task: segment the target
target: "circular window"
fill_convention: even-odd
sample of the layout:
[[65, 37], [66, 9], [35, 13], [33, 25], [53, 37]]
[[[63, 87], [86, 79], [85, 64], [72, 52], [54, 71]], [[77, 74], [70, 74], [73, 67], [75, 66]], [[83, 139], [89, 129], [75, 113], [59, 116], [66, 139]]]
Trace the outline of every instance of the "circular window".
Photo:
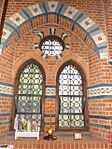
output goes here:
[[50, 56], [55, 56], [59, 55], [63, 52], [65, 45], [64, 47], [64, 43], [63, 40], [59, 37], [55, 35], [51, 35], [47, 36], [41, 40], [40, 45], [39, 46], [43, 53]]

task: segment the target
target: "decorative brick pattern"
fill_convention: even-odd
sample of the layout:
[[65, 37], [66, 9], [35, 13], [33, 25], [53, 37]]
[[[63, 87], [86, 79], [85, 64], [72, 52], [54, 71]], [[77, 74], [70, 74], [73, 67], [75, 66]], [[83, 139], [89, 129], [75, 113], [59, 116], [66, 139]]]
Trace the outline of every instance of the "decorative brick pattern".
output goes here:
[[88, 99], [92, 99], [88, 101], [89, 121], [90, 131], [95, 135], [99, 137], [102, 137], [106, 139], [106, 140], [110, 140], [111, 124], [112, 121], [111, 110], [112, 112], [111, 108], [112, 90], [112, 84], [99, 84], [92, 86], [88, 87], [87, 93], [88, 95]]
[[0, 121], [0, 125], [5, 125], [10, 123], [10, 121], [2, 121], [1, 123]]
[[89, 115], [89, 119], [90, 118], [102, 119], [107, 120], [112, 120], [112, 116], [107, 116], [95, 115]]
[[45, 114], [45, 120], [46, 124], [44, 125], [50, 125], [50, 121], [51, 121], [51, 125], [55, 125], [54, 126], [56, 125], [55, 120], [56, 115], [54, 114]]
[[0, 96], [8, 97], [12, 97], [13, 93], [13, 85], [2, 82], [0, 82]]
[[111, 126], [109, 125], [103, 125], [99, 124], [89, 123], [89, 125], [97, 128], [98, 128], [111, 129]]
[[[6, 22], [3, 32], [1, 44], [0, 51], [1, 54], [4, 48], [5, 49], [8, 45], [8, 41], [11, 35], [12, 37], [13, 35], [13, 33], [18, 30], [21, 26], [23, 26], [26, 21], [28, 21], [31, 23], [31, 27], [33, 30], [33, 24], [32, 22], [35, 17], [39, 17], [45, 15], [46, 17], [46, 23], [48, 23], [48, 15], [55, 14], [59, 19], [59, 16], [65, 17], [67, 19], [65, 20], [70, 20], [73, 22], [73, 26], [76, 24], [81, 28], [79, 29], [83, 29], [85, 33], [87, 33], [90, 38], [91, 39], [93, 44], [95, 47], [96, 51], [101, 59], [108, 59], [108, 51], [106, 38], [104, 34], [100, 29], [95, 22], [73, 7], [62, 4], [58, 2], [52, 1], [48, 2], [46, 2], [33, 5], [26, 8], [25, 8], [19, 12], [10, 17]], [[9, 26], [13, 29], [9, 30], [8, 31]], [[71, 29], [72, 30], [73, 27]]]
[[47, 85], [46, 88], [46, 92], [45, 96], [46, 94], [45, 105], [46, 105], [45, 109], [44, 122], [45, 120], [44, 126], [44, 130], [46, 131], [51, 125], [52, 127], [55, 131], [55, 124], [56, 126], [55, 120], [56, 116], [55, 113], [56, 109], [55, 105], [56, 95], [56, 86], [51, 85]]
[[53, 96], [53, 99], [56, 95], [56, 87], [51, 85], [47, 86], [46, 87], [46, 96], [52, 98]]
[[97, 85], [88, 87], [88, 92], [87, 90], [88, 98], [88, 99], [92, 99], [105, 98], [112, 98], [112, 84], [99, 84]]
[[55, 114], [56, 108], [55, 103], [55, 99], [48, 97], [50, 98], [46, 98], [45, 101], [45, 106], [46, 104], [45, 109], [45, 113], [44, 122], [45, 120], [44, 127], [44, 131], [45, 131], [49, 128], [50, 124], [55, 131], [55, 124], [56, 126], [55, 119]]
[[3, 117], [10, 116], [10, 113], [0, 113], [0, 117]]
[[45, 103], [46, 107], [45, 108], [45, 114], [55, 114], [55, 107], [56, 109], [55, 104], [55, 100], [54, 99], [46, 98]]

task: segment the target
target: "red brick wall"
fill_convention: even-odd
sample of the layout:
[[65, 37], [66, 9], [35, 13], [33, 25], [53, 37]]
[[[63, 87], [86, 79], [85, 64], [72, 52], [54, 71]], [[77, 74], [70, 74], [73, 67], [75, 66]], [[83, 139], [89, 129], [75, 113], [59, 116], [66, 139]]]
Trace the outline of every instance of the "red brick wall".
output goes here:
[[[5, 82], [11, 84], [12, 84], [12, 69], [13, 63], [14, 53], [13, 49], [9, 48], [7, 48], [6, 51], [6, 53], [1, 56], [0, 57], [0, 82]], [[9, 130], [10, 122], [10, 115], [12, 107], [12, 102], [13, 102], [12, 98], [8, 97], [4, 97], [0, 96], [0, 123], [1, 121], [0, 130], [0, 134], [5, 133]], [[3, 115], [4, 114], [6, 115]]]
[[107, 30], [108, 44], [109, 48], [110, 60], [112, 57], [112, 47], [111, 49], [112, 45], [112, 27], [111, 29], [112, 21], [112, 11], [111, 13], [112, 7], [112, 0], [108, 1], [106, 1], [105, 4], [105, 8], [106, 20]]
[[[18, 39], [13, 37], [10, 41], [10, 48], [7, 48], [2, 56], [0, 56], [0, 81], [5, 82], [10, 84], [14, 84], [17, 71], [24, 62], [32, 58], [36, 59], [40, 63], [41, 63], [45, 70], [46, 74], [46, 85], [56, 85], [56, 76], [58, 71], [62, 64], [67, 61], [71, 59], [79, 65], [83, 70], [86, 76], [87, 80], [87, 86], [106, 83], [112, 84], [112, 78], [111, 76], [112, 66], [108, 64], [107, 60], [101, 60], [96, 53], [90, 39], [86, 39], [85, 44], [83, 44], [82, 40], [85, 35], [85, 33], [76, 26], [75, 30], [72, 32], [70, 31], [72, 23], [65, 19], [60, 18], [60, 24], [58, 25], [54, 24], [56, 20], [54, 16], [49, 16], [49, 24], [42, 25], [46, 23], [44, 16], [39, 19], [32, 22], [35, 28], [32, 32], [31, 27], [28, 23], [19, 29], [19, 31], [21, 38]], [[64, 32], [68, 34], [67, 43], [68, 41], [71, 45], [70, 51], [66, 49], [63, 53], [63, 57], [57, 61], [54, 57], [49, 57], [46, 59], [41, 58], [41, 53], [39, 49], [33, 49], [34, 42], [39, 40], [37, 36], [37, 33], [42, 30], [47, 36], [50, 27], [55, 27], [57, 31], [56, 33], [60, 35], [60, 34]], [[110, 130], [105, 128], [99, 128], [97, 124], [100, 126], [107, 125], [111, 126], [111, 121], [106, 119], [107, 120], [103, 120], [98, 118], [91, 118], [95, 115], [102, 116], [112, 116], [112, 111], [110, 107], [112, 106], [111, 99], [99, 99], [93, 100], [88, 100], [88, 109], [90, 117], [89, 120], [90, 125], [89, 130], [96, 135], [105, 138], [109, 140], [110, 138]], [[72, 6], [83, 12], [97, 23], [106, 34], [106, 28], [104, 6], [103, 2], [99, 0], [91, 0], [78, 1], [80, 0], [72, 1], [59, 1]], [[10, 0], [8, 5], [7, 14], [7, 19], [13, 14], [22, 9], [26, 7], [41, 1], [29, 1], [31, 0], [24, 1]], [[0, 97], [0, 113], [11, 113], [11, 108], [15, 106], [11, 103], [13, 103], [12, 98], [7, 97]], [[0, 134], [5, 133], [9, 128], [10, 122], [9, 122], [0, 125]], [[0, 122], [4, 122], [8, 119], [10, 121], [10, 116], [7, 118], [0, 118]], [[46, 105], [45, 110], [53, 100], [46, 101]], [[90, 46], [87, 49], [86, 44]], [[52, 114], [56, 114], [54, 110]], [[55, 109], [55, 102], [53, 106]], [[48, 114], [47, 109], [46, 112], [45, 114]], [[44, 121], [49, 121], [48, 119]], [[8, 103], [5, 101], [8, 100]], [[79, 35], [81, 35], [80, 37], [79, 39]], [[6, 106], [7, 103], [7, 108]]]

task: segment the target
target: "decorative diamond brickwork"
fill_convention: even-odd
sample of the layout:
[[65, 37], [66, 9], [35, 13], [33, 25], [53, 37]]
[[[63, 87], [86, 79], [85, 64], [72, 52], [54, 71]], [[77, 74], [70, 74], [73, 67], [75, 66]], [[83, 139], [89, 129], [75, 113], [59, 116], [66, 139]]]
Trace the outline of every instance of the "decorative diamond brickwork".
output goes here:
[[8, 97], [6, 96], [11, 97], [12, 97], [13, 93], [13, 86], [10, 84], [5, 83], [1, 82], [0, 83], [0, 96]]
[[88, 87], [88, 92], [87, 90], [88, 98], [92, 99], [93, 98], [97, 98], [95, 99], [100, 98], [108, 98], [112, 97], [112, 84], [99, 84], [99, 85]]
[[46, 96], [56, 96], [56, 87], [54, 86], [47, 86], [46, 89]]

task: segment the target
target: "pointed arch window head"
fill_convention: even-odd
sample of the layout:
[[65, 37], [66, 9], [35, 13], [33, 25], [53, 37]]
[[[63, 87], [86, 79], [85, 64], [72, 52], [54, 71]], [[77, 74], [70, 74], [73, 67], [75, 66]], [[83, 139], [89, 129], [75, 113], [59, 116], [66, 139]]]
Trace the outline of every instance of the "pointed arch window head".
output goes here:
[[59, 85], [58, 87], [59, 91], [59, 124], [59, 128], [83, 128], [85, 127], [84, 109], [84, 91], [83, 78], [80, 72], [75, 65], [71, 64], [67, 64], [62, 70], [59, 75], [59, 81], [58, 79]]
[[18, 91], [17, 100], [17, 113], [35, 114], [38, 114], [40, 118], [41, 116], [41, 105], [42, 93], [43, 79], [43, 75], [41, 70], [38, 65], [33, 62], [29, 62], [23, 69], [20, 74], [19, 81]]

